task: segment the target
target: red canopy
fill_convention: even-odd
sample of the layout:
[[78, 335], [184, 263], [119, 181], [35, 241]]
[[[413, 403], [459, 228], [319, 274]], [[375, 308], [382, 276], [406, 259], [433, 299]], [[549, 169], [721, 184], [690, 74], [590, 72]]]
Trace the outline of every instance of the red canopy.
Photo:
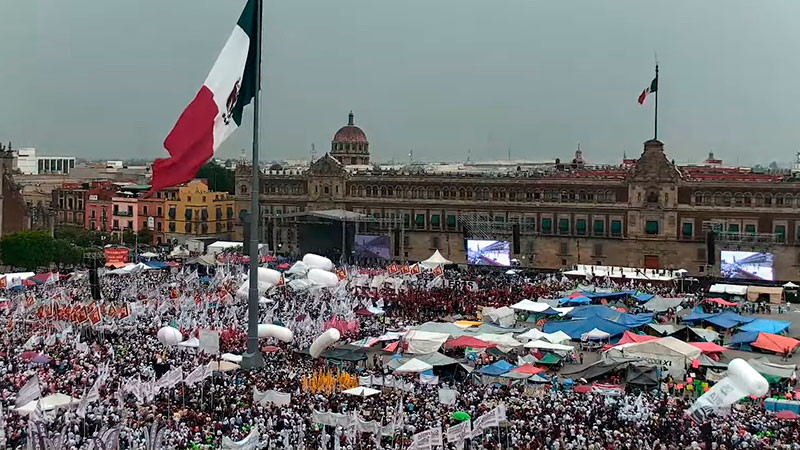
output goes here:
[[800, 345], [800, 341], [796, 339], [789, 337], [773, 334], [771, 333], [759, 332], [758, 337], [751, 345], [751, 346], [777, 353], [784, 353], [787, 348], [790, 352]]
[[398, 341], [388, 345], [383, 349], [386, 351], [391, 352], [395, 352], [397, 349], [399, 342], [400, 341]]
[[484, 348], [494, 347], [497, 345], [488, 343], [480, 339], [474, 337], [468, 336], [462, 336], [458, 338], [447, 342], [446, 341], [445, 346], [455, 348], [463, 347]]
[[738, 303], [732, 302], [727, 301], [721, 298], [709, 298], [705, 300], [706, 302], [715, 303], [721, 306], [729, 307], [733, 307], [738, 306]]
[[787, 420], [797, 420], [800, 416], [792, 411], [788, 410], [783, 410], [778, 412], [777, 412], [774, 417], [778, 419]]
[[545, 372], [545, 369], [534, 366], [528, 363], [523, 365], [512, 370], [512, 372], [516, 372], [525, 374], [534, 375]]
[[592, 387], [588, 385], [579, 385], [574, 388], [575, 393], [588, 393], [592, 391]]
[[714, 353], [718, 353], [723, 352], [729, 350], [725, 347], [723, 347], [713, 342], [689, 342], [689, 344], [695, 347], [700, 349], [704, 354]]
[[622, 337], [617, 344], [618, 345], [630, 343], [638, 343], [645, 342], [653, 340], [658, 339], [658, 337], [646, 335], [640, 335], [629, 331], [625, 331]]
[[283, 263], [281, 264], [280, 264], [276, 267], [280, 270], [286, 270], [290, 269], [291, 265], [287, 263]]

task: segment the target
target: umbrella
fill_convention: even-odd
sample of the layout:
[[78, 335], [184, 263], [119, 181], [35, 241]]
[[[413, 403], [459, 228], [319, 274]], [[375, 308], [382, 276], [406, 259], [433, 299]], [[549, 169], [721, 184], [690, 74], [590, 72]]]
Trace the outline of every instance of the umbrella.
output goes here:
[[575, 387], [574, 391], [577, 393], [588, 393], [592, 391], [592, 387], [588, 385], [580, 385]]
[[456, 420], [462, 421], [466, 421], [471, 419], [471, 417], [467, 412], [463, 411], [457, 411], [453, 413], [452, 413], [451, 417]]
[[21, 354], [21, 358], [24, 360], [29, 362], [39, 355], [37, 352], [33, 351], [26, 351]]
[[49, 356], [44, 354], [39, 354], [30, 361], [33, 363], [43, 364], [47, 364], [49, 363], [54, 359]]
[[283, 263], [281, 264], [280, 264], [276, 267], [280, 270], [286, 270], [290, 269], [291, 265], [287, 263]]
[[381, 391], [374, 389], [368, 387], [360, 386], [358, 387], [342, 391], [345, 395], [346, 394], [355, 396], [366, 397], [374, 395], [381, 393], [379, 392]]
[[777, 412], [774, 417], [778, 419], [787, 420], [797, 420], [800, 416], [792, 411], [788, 410], [783, 410], [778, 412]]

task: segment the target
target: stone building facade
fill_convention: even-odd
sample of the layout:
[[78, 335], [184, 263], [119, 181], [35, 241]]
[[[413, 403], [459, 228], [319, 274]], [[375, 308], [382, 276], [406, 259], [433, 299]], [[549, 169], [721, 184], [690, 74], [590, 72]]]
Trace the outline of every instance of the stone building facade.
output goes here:
[[[393, 256], [399, 260], [423, 260], [436, 249], [454, 262], [465, 263], [464, 237], [485, 237], [513, 241], [514, 229], [519, 229], [518, 250], [513, 256], [524, 266], [553, 269], [579, 264], [596, 264], [635, 267], [686, 269], [692, 275], [718, 275], [721, 249], [772, 252], [774, 256], [775, 277], [782, 280], [800, 280], [800, 191], [795, 177], [788, 173], [756, 173], [748, 169], [713, 166], [679, 167], [669, 160], [662, 142], [655, 140], [646, 141], [639, 159], [628, 159], [619, 167], [586, 167], [580, 153], [567, 165], [556, 161], [551, 170], [518, 169], [514, 171], [474, 173], [417, 170], [413, 166], [391, 167], [370, 166], [367, 135], [354, 125], [352, 112], [347, 126], [336, 132], [331, 151], [307, 167], [263, 171], [259, 194], [264, 222], [274, 224], [274, 235], [284, 252], [298, 249], [297, 217], [303, 212], [338, 209], [362, 213], [383, 220], [381, 232], [392, 237]], [[241, 165], [236, 170], [236, 200], [237, 218], [250, 207], [249, 166]], [[709, 231], [713, 231], [714, 256], [707, 254]], [[236, 228], [239, 239], [243, 234], [240, 221]]]

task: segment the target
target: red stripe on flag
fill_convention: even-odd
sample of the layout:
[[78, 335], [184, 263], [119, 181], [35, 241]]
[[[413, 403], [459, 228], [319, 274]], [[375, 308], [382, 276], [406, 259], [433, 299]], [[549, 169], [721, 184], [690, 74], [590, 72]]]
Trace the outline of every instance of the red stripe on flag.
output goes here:
[[170, 158], [156, 159], [153, 165], [153, 176], [150, 193], [153, 193], [161, 189], [187, 182], [193, 179], [201, 167], [213, 156], [214, 142], [213, 132], [214, 128], [214, 120], [218, 113], [218, 108], [213, 98], [213, 94], [208, 87], [203, 86], [190, 104], [183, 112], [172, 130], [165, 140], [164, 146], [170, 154]]
[[648, 89], [644, 89], [638, 98], [638, 103], [640, 104], [644, 104], [646, 98], [648, 93]]

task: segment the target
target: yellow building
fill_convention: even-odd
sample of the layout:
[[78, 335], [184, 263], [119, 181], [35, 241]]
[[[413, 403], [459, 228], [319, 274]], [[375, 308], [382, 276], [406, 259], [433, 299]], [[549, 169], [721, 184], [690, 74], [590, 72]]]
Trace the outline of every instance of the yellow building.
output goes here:
[[179, 187], [176, 198], [167, 198], [164, 203], [167, 214], [165, 220], [168, 239], [178, 239], [190, 237], [222, 237], [232, 234], [234, 229], [234, 198], [226, 192], [218, 192], [210, 191], [206, 181], [201, 179], [196, 179]]

